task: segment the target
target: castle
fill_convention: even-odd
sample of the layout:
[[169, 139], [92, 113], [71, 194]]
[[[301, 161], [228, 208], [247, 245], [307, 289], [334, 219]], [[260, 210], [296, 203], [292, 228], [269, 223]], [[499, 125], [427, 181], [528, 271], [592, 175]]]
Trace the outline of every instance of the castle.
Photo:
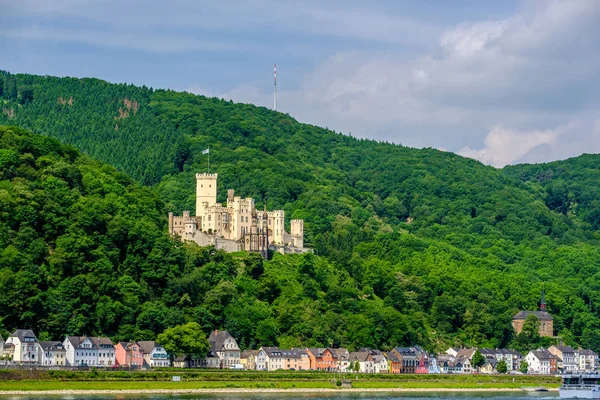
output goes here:
[[217, 202], [217, 180], [218, 174], [203, 173], [196, 175], [196, 209], [195, 216], [190, 216], [190, 211], [184, 211], [182, 216], [175, 216], [169, 212], [169, 233], [173, 236], [180, 236], [182, 241], [193, 241], [202, 247], [211, 245], [228, 252], [243, 251], [260, 252], [266, 259], [269, 249], [283, 254], [311, 252], [311, 249], [304, 248], [303, 235], [304, 227], [303, 220], [291, 220], [291, 233], [286, 232], [284, 226], [286, 213], [282, 210], [269, 211], [256, 209], [254, 199], [235, 196], [233, 188], [227, 191], [227, 202], [225, 206]]

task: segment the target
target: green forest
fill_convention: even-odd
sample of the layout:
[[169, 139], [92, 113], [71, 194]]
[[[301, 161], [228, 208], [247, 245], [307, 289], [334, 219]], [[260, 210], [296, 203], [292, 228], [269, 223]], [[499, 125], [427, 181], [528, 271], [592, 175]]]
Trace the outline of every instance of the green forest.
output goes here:
[[[509, 321], [519, 309], [537, 309], [543, 287], [556, 332], [568, 343], [600, 350], [600, 185], [600, 156], [592, 155], [541, 165], [521, 165], [496, 169], [452, 153], [359, 139], [295, 121], [291, 116], [260, 107], [189, 94], [94, 80], [4, 73], [0, 73], [1, 126], [0, 155], [0, 334], [19, 327], [33, 327], [41, 338], [58, 338], [65, 334], [107, 335], [117, 340], [153, 339], [168, 327], [195, 321], [207, 332], [215, 328], [230, 330], [244, 348], [262, 345], [373, 347], [418, 344], [435, 351], [453, 345], [534, 347], [541, 342], [537, 337], [515, 337]], [[316, 255], [280, 256], [266, 262], [254, 254], [228, 254], [175, 241], [166, 235], [167, 213], [194, 209], [194, 173], [206, 171], [207, 159], [201, 152], [210, 146], [211, 170], [219, 173], [219, 198], [223, 201], [228, 187], [257, 200], [257, 208], [285, 209], [287, 219], [304, 218], [306, 245], [314, 248]]]

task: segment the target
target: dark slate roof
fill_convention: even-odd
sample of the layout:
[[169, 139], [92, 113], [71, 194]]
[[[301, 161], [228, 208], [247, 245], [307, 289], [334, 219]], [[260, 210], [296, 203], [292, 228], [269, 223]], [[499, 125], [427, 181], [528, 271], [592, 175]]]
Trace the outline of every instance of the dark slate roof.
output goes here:
[[43, 341], [39, 343], [41, 344], [40, 345], [44, 351], [52, 351], [65, 350], [64, 347], [62, 343], [58, 341]]
[[[71, 345], [75, 348], [80, 348], [81, 344], [89, 337], [83, 336], [78, 337], [76, 336], [67, 336], [67, 338], [71, 343]], [[94, 347], [92, 348], [97, 349], [97, 347], [98, 347], [91, 338], [89, 338], [92, 343]]]
[[530, 315], [534, 315], [540, 320], [552, 321], [554, 319], [553, 318], [548, 312], [544, 311], [520, 311], [520, 312], [516, 314], [513, 318], [513, 320], [524, 320]]
[[144, 354], [150, 354], [155, 347], [162, 347], [155, 341], [137, 341], [138, 344], [142, 350]]
[[384, 355], [392, 362], [400, 362], [401, 360], [397, 357], [395, 353], [390, 351], [391, 352], [384, 352]]
[[215, 354], [222, 349], [224, 344], [227, 339], [233, 339], [236, 345], [237, 349], [226, 349], [229, 350], [239, 350], [239, 347], [237, 347], [237, 343], [231, 334], [227, 331], [222, 331], [216, 330], [210, 333], [208, 340], [211, 347], [211, 353]]
[[574, 349], [569, 346], [554, 346], [563, 353], [574, 353], [575, 351]]
[[300, 357], [298, 353], [296, 351], [292, 350], [284, 350], [272, 347], [265, 351], [270, 358], [298, 358]]
[[114, 347], [114, 345], [110, 338], [106, 337], [89, 337], [92, 342], [96, 347], [105, 346], [109, 346]]
[[259, 352], [259, 350], [245, 350], [241, 352], [241, 357], [239, 358], [243, 358], [247, 359], [248, 357], [252, 357], [256, 356]]
[[578, 351], [580, 355], [589, 356], [597, 356], [597, 352], [596, 354], [594, 351], [587, 349], [580, 349]]
[[415, 356], [416, 358], [416, 353], [414, 349], [413, 348], [405, 347], [396, 347], [395, 350], [400, 354], [404, 356]]
[[31, 337], [35, 338], [36, 343], [37, 342], [37, 338], [33, 331], [30, 329], [18, 329], [10, 336], [19, 338], [20, 341], [23, 342], [25, 337]]

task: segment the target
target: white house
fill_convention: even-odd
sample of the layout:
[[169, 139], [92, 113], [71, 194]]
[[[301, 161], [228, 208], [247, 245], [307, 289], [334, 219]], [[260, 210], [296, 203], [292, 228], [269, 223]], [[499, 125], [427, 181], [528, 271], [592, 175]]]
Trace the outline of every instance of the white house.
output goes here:
[[528, 365], [528, 373], [543, 374], [550, 374], [550, 355], [546, 351], [540, 350], [535, 350], [529, 352], [525, 358]]
[[67, 365], [74, 366], [94, 366], [98, 365], [98, 349], [90, 338], [84, 337], [67, 336], [63, 343], [66, 351], [67, 361]]
[[116, 365], [116, 351], [113, 342], [107, 337], [92, 337], [91, 340], [93, 344], [97, 349], [98, 353], [97, 364], [99, 366], [111, 367]]
[[9, 345], [13, 345], [13, 351], [12, 360], [17, 363], [40, 364], [41, 360], [42, 350], [36, 336], [32, 330], [28, 329], [17, 329], [13, 334], [8, 337], [5, 343], [5, 349]]
[[264, 370], [268, 370], [268, 356], [266, 352], [262, 347], [255, 356], [255, 360], [256, 370], [262, 371]]
[[232, 366], [240, 363], [241, 351], [235, 339], [229, 332], [216, 330], [210, 333], [208, 340], [210, 345], [210, 349], [205, 360], [205, 367], [212, 368], [222, 368], [226, 369]]
[[161, 345], [154, 341], [137, 341], [143, 352], [144, 363], [151, 367], [168, 367], [170, 362], [169, 360], [169, 356], [165, 349]]
[[371, 350], [370, 352], [373, 359], [373, 363], [374, 373], [387, 373], [389, 368], [388, 364], [388, 360], [382, 352], [378, 350]]
[[39, 343], [42, 350], [41, 364], [45, 366], [62, 366], [66, 365], [66, 351], [63, 344], [58, 341], [44, 341]]
[[359, 373], [374, 373], [375, 369], [374, 360], [369, 351], [360, 351], [356, 352], [351, 352], [349, 357], [350, 361], [350, 365], [354, 367], [356, 362], [360, 363], [359, 364]]
[[579, 367], [579, 371], [586, 372], [595, 372], [597, 368], [598, 364], [598, 354], [591, 350], [580, 349], [576, 351], [576, 356], [578, 360]]

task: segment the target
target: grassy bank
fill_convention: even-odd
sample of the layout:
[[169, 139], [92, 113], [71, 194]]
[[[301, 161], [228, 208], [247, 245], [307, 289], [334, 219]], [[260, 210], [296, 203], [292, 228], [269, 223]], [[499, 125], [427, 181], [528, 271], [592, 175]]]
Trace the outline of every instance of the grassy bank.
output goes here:
[[[192, 371], [165, 371], [129, 373], [123, 372], [83, 372], [61, 371], [0, 371], [0, 391], [13, 391], [24, 390], [28, 391], [83, 390], [162, 390], [205, 389], [312, 389], [335, 388], [337, 376], [331, 373], [311, 372], [266, 372]], [[559, 378], [545, 376], [468, 375], [393, 375], [367, 374], [361, 375], [349, 374], [342, 378], [352, 380], [353, 387], [360, 389], [515, 389], [525, 386], [545, 386], [551, 388], [559, 387]], [[171, 382], [174, 375], [181, 376], [181, 382]]]

